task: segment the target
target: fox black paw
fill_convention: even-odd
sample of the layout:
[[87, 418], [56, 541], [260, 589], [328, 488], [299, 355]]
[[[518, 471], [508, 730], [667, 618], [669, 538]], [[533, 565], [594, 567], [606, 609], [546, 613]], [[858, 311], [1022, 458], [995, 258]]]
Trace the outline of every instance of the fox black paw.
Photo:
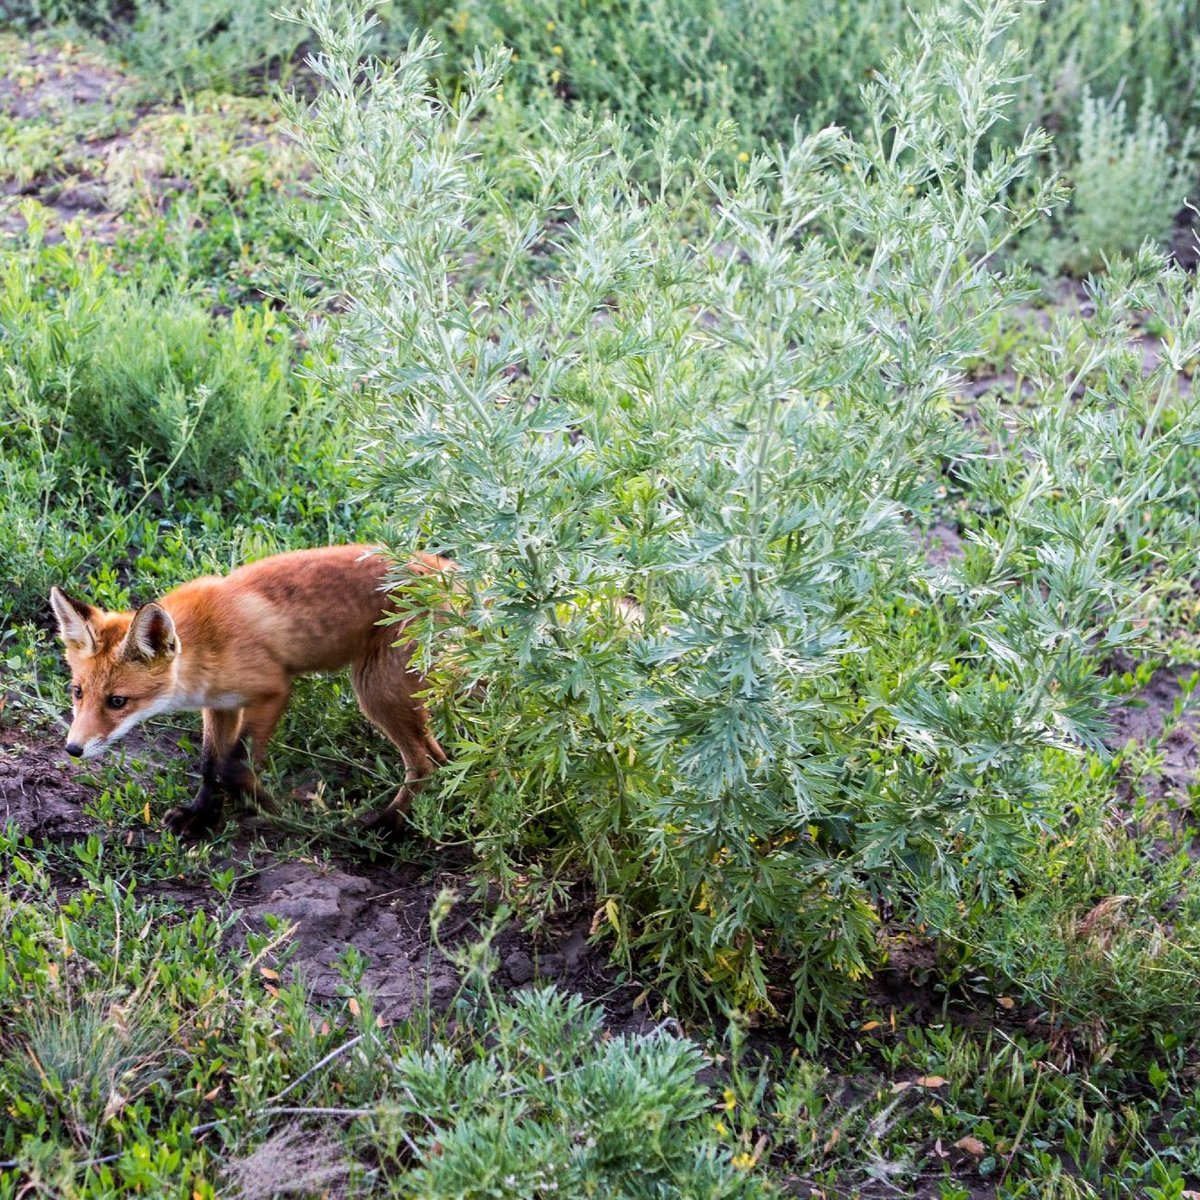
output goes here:
[[164, 825], [171, 832], [182, 838], [191, 839], [201, 839], [210, 836], [219, 825], [221, 816], [221, 807], [208, 802], [198, 803], [189, 806], [172, 808], [164, 815]]
[[363, 832], [376, 834], [387, 844], [396, 844], [407, 838], [411, 833], [411, 826], [404, 813], [389, 807], [368, 814], [361, 819], [360, 826]]

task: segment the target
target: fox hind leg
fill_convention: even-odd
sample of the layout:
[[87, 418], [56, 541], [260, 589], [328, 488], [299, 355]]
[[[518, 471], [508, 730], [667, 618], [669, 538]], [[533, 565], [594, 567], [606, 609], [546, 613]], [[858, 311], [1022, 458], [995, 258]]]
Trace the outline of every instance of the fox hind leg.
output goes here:
[[[260, 698], [244, 709], [238, 739], [232, 754], [226, 761], [226, 771], [230, 785], [237, 788], [240, 793], [249, 795], [259, 807], [273, 809], [273, 800], [258, 781], [256, 772], [262, 767], [270, 740], [289, 701], [291, 689], [289, 682], [274, 692]], [[247, 738], [251, 744], [247, 750]]]
[[422, 677], [408, 668], [410, 654], [408, 647], [391, 647], [392, 630], [380, 629], [374, 646], [351, 667], [351, 682], [362, 712], [399, 750], [405, 769], [405, 781], [391, 802], [369, 822], [368, 826], [394, 831], [398, 830], [422, 781], [438, 766], [448, 762], [447, 755], [429, 729], [427, 711], [414, 695], [423, 687]]

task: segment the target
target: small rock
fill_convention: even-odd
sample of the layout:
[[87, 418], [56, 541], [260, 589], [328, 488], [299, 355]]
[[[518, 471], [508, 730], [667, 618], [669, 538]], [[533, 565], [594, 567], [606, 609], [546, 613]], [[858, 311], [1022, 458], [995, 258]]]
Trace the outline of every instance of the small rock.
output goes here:
[[505, 958], [504, 965], [509, 978], [513, 984], [518, 985], [525, 983], [532, 979], [534, 974], [534, 965], [529, 955], [522, 951], [517, 950], [511, 953]]

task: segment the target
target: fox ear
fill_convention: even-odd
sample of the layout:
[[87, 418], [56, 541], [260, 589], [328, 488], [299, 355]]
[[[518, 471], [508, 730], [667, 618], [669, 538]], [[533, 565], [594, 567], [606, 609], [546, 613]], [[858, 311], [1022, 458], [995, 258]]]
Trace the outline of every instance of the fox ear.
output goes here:
[[157, 603], [149, 603], [138, 609], [133, 618], [122, 647], [122, 657], [126, 659], [154, 660], [159, 659], [170, 660], [177, 654], [178, 644], [174, 622], [168, 612]]
[[50, 602], [57, 621], [60, 636], [64, 644], [89, 656], [96, 652], [96, 642], [92, 624], [95, 612], [90, 605], [69, 596], [56, 587], [52, 587], [50, 595]]

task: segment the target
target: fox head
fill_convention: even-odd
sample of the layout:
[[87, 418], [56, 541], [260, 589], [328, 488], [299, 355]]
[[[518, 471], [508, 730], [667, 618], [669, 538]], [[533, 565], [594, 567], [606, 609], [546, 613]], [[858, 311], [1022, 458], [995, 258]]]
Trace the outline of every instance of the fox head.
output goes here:
[[164, 608], [152, 602], [133, 612], [108, 612], [70, 597], [55, 587], [49, 596], [72, 675], [73, 717], [65, 748], [72, 757], [94, 757], [146, 718], [170, 709], [176, 685], [179, 645], [173, 620]]

